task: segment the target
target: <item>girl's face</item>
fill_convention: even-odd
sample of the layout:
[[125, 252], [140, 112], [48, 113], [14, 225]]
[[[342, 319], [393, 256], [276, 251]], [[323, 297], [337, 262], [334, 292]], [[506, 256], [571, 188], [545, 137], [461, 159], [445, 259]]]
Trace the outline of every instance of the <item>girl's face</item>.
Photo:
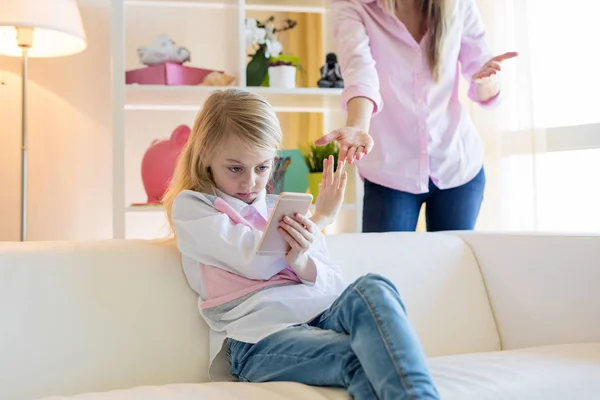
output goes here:
[[241, 200], [249, 204], [253, 203], [259, 194], [265, 189], [270, 177], [275, 151], [271, 150], [256, 149], [250, 152], [245, 146], [240, 146], [238, 142], [233, 141], [230, 143], [226, 143], [214, 156], [209, 165], [211, 170], [213, 179], [215, 184], [218, 189], [228, 195]]

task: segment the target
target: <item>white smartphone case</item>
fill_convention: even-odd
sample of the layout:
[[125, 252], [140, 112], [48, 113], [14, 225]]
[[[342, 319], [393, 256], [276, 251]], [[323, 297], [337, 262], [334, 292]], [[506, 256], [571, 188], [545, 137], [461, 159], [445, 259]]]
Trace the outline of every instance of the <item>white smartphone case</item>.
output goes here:
[[290, 247], [278, 230], [279, 223], [285, 215], [292, 217], [297, 213], [307, 215], [309, 208], [312, 203], [313, 196], [310, 194], [285, 192], [280, 194], [275, 206], [271, 214], [265, 231], [258, 246], [257, 253], [261, 255], [266, 255], [285, 254], [289, 251]]

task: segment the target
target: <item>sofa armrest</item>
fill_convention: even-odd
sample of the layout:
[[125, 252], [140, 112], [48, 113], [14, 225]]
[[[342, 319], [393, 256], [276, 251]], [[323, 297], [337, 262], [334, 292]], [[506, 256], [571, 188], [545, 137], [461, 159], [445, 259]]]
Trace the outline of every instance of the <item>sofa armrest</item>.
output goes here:
[[0, 399], [27, 400], [50, 395], [67, 395], [132, 387], [142, 385], [160, 385], [169, 383], [206, 381], [208, 368], [208, 329], [198, 313], [197, 297], [189, 287], [182, 271], [179, 253], [173, 244], [131, 240], [129, 241], [0, 243]]
[[498, 327], [503, 349], [511, 349], [547, 345], [600, 341], [600, 235], [595, 236], [536, 234], [501, 234], [473, 233], [453, 233], [463, 238], [471, 247], [478, 261]]

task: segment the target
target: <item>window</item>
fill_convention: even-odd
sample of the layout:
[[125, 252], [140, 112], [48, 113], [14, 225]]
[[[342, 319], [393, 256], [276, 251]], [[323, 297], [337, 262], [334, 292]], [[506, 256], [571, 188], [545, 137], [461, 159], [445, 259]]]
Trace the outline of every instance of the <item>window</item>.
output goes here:
[[600, 78], [597, 73], [600, 64], [600, 47], [597, 42], [600, 37], [600, 24], [598, 20], [600, 13], [600, 1], [590, 0], [551, 1], [545, 0], [528, 0], [527, 5], [531, 59], [534, 105], [534, 119], [536, 125], [548, 128], [600, 123]]
[[546, 152], [536, 158], [538, 229], [545, 231], [600, 232], [600, 122], [600, 77], [596, 74], [600, 60], [600, 48], [597, 43], [600, 36], [600, 24], [597, 19], [600, 14], [600, 1], [582, 0], [572, 0], [568, 2], [541, 0], [528, 0], [527, 6], [531, 57], [531, 72], [533, 99], [533, 116], [535, 125], [546, 129]]

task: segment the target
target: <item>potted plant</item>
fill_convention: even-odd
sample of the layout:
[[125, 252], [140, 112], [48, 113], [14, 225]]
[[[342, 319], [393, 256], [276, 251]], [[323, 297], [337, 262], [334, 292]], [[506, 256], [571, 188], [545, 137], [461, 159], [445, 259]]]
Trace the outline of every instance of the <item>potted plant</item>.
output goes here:
[[334, 141], [322, 146], [318, 146], [311, 144], [305, 149], [303, 156], [309, 170], [308, 181], [310, 193], [313, 195], [313, 203], [315, 202], [318, 195], [319, 187], [322, 179], [323, 169], [323, 161], [331, 155], [334, 157], [334, 165], [337, 166], [339, 151], [338, 143]]
[[286, 31], [295, 27], [297, 22], [290, 19], [285, 19], [283, 25], [278, 29], [274, 23], [275, 18], [272, 16], [264, 21], [258, 21], [255, 19], [247, 19], [245, 23], [245, 29], [246, 45], [251, 47], [254, 53], [249, 55], [251, 59], [246, 68], [246, 82], [248, 86], [267, 86], [269, 61], [280, 56], [282, 49], [282, 45], [277, 39], [277, 33]]

